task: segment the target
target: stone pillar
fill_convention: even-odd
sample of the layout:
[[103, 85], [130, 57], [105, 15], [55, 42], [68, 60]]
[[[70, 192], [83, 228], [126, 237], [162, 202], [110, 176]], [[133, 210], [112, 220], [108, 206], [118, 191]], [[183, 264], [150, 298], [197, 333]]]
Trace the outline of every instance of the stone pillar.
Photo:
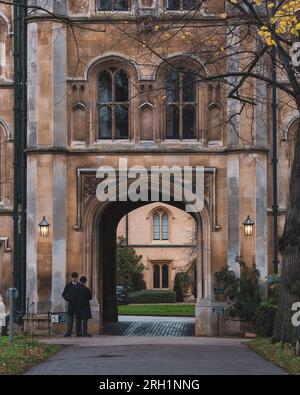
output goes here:
[[61, 295], [65, 285], [66, 279], [66, 263], [67, 258], [66, 254], [67, 246], [67, 196], [66, 161], [65, 156], [58, 156], [54, 158], [53, 165], [53, 231], [52, 254], [52, 294], [51, 298], [52, 306], [52, 311], [64, 311], [65, 303]]
[[27, 85], [28, 107], [27, 115], [28, 119], [27, 124], [27, 142], [28, 148], [36, 147], [37, 143], [37, 125], [38, 119], [37, 96], [37, 34], [38, 26], [36, 22], [32, 22], [28, 24], [27, 57], [27, 66], [28, 70], [27, 79]]
[[267, 228], [267, 157], [262, 157], [256, 164], [256, 222], [255, 226], [256, 242], [256, 265], [261, 275], [261, 294], [266, 295], [267, 291], [267, 287], [264, 282], [265, 278], [268, 274], [268, 261]]
[[[228, 118], [232, 121], [228, 122], [227, 143], [229, 147], [234, 147], [240, 144], [240, 139], [240, 102], [237, 100], [228, 97], [227, 102], [227, 106]], [[231, 27], [229, 27], [227, 38], [227, 44], [229, 48], [233, 48], [228, 50], [230, 56], [228, 56], [227, 68], [229, 72], [238, 72], [240, 67], [240, 60], [238, 51], [240, 46], [237, 44], [240, 38], [239, 35], [239, 28], [235, 28], [233, 32]], [[228, 83], [228, 90], [232, 89], [231, 86], [235, 86], [239, 77], [227, 77]], [[229, 52], [232, 51], [232, 53]]]
[[239, 158], [237, 155], [228, 155], [227, 176], [227, 235], [228, 245], [227, 262], [229, 269], [233, 270], [239, 275], [239, 265], [235, 261], [236, 256], [240, 254], [240, 228], [241, 224], [240, 211], [240, 174], [239, 165], [240, 167]]
[[116, 227], [111, 215], [107, 214], [109, 215], [104, 215], [105, 218], [101, 225], [105, 230], [103, 233], [103, 290], [103, 322], [113, 322], [118, 320], [118, 308], [116, 296]]
[[65, 147], [67, 142], [67, 40], [65, 27], [60, 23], [54, 23], [53, 26], [53, 146], [58, 147]]
[[29, 300], [29, 305], [32, 305], [33, 302], [36, 307], [38, 301], [37, 288], [37, 232], [38, 220], [36, 216], [37, 200], [37, 164], [36, 159], [29, 156], [27, 162], [27, 255], [26, 259], [27, 263], [26, 274], [26, 281], [27, 297]]
[[[46, 155], [36, 152], [28, 154], [28, 214], [27, 227], [28, 231], [27, 244], [27, 287], [28, 297], [34, 301], [38, 307], [37, 313], [44, 313], [48, 310], [64, 310], [65, 304], [61, 296], [62, 291], [66, 281], [67, 217], [67, 172], [66, 157], [62, 154], [58, 156], [50, 152]], [[41, 21], [37, 20], [28, 24], [28, 133], [27, 138], [29, 148], [56, 147], [63, 148], [67, 146], [67, 40], [65, 27], [61, 22]], [[38, 223], [45, 214], [50, 224], [50, 233], [48, 238], [42, 238], [38, 233]], [[59, 12], [54, 7], [61, 7], [65, 1], [50, 2], [54, 8], [49, 11]]]

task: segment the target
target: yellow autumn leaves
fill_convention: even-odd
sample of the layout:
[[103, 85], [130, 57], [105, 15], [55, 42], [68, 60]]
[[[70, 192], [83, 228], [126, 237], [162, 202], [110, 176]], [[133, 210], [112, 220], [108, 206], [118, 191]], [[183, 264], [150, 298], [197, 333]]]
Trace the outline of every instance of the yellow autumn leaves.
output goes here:
[[[274, 14], [269, 20], [269, 25], [273, 25], [277, 34], [290, 34], [296, 36], [298, 36], [300, 32], [300, 23], [298, 22], [297, 13], [300, 12], [300, 0], [288, 0], [280, 2], [280, 6], [278, 7], [279, 1], [277, 4], [273, 1], [264, 1], [268, 9], [273, 10], [275, 6], [279, 8], [274, 9]], [[258, 34], [265, 39], [268, 46], [276, 45], [276, 43], [272, 36], [272, 33], [270, 32], [270, 28], [266, 26], [262, 26], [259, 30]], [[259, 6], [264, 2], [261, 0], [252, 0], [252, 4]], [[230, 4], [237, 5], [240, 3], [240, 0], [228, 0]]]

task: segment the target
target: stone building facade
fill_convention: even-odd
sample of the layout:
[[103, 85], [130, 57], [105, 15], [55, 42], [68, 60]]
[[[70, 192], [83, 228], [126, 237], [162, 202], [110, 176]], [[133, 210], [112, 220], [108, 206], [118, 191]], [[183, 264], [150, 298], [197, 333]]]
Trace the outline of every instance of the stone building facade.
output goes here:
[[[191, 215], [177, 208], [164, 203], [153, 203], [137, 209], [131, 212], [121, 219], [117, 229], [117, 235], [125, 241], [127, 245], [135, 250], [136, 255], [141, 256], [141, 263], [144, 267], [143, 276], [147, 289], [173, 290], [176, 273], [181, 272], [188, 272], [193, 281], [196, 275], [196, 267], [195, 263], [196, 247], [195, 239], [196, 235], [196, 223]], [[192, 296], [196, 296], [196, 291], [193, 286], [188, 290], [188, 295]]]
[[[185, 41], [174, 40], [157, 48], [157, 55], [146, 56], [146, 44], [129, 38], [132, 32], [141, 31], [151, 37], [151, 18], [139, 18], [144, 15], [158, 15], [167, 7], [172, 15], [184, 15], [184, 2], [165, 2], [161, 0], [129, 2], [86, 0], [46, 1], [49, 13], [41, 10], [31, 13], [27, 21], [28, 58], [27, 191], [27, 298], [37, 314], [66, 309], [61, 294], [67, 278], [73, 270], [86, 274], [93, 293], [92, 305], [95, 328], [101, 332], [103, 321], [116, 319], [115, 280], [115, 247], [117, 226], [122, 217], [142, 205], [138, 202], [101, 203], [96, 197], [97, 184], [96, 171], [102, 165], [118, 168], [120, 157], [128, 159], [128, 166], [196, 166], [205, 166], [205, 207], [194, 217], [197, 224], [197, 280], [196, 335], [214, 335], [216, 322], [211, 310], [216, 303], [214, 292], [214, 273], [227, 265], [237, 272], [236, 256], [241, 256], [249, 264], [256, 263], [263, 279], [272, 269], [272, 224], [271, 143], [269, 87], [261, 83], [254, 85], [267, 99], [257, 107], [251, 122], [241, 116], [234, 126], [221, 122], [225, 114], [235, 111], [238, 104], [227, 99], [224, 87], [212, 82], [195, 84], [178, 98], [174, 97], [174, 82], [184, 92], [187, 79], [181, 70], [175, 76], [162, 59], [168, 59], [167, 64], [179, 64], [190, 70], [200, 70], [207, 75], [213, 72], [208, 64], [204, 67], [201, 57], [187, 56]], [[12, 210], [13, 144], [14, 134], [13, 115], [12, 8], [7, 5], [0, 5], [0, 159], [0, 289], [3, 296], [12, 282]], [[284, 221], [296, 117], [286, 97], [280, 97], [279, 113], [281, 135], [278, 141], [280, 156], [280, 232]], [[212, 0], [206, 9], [199, 10], [191, 23], [190, 29], [203, 33], [214, 27], [207, 27], [208, 20], [220, 25], [223, 3]], [[253, 236], [244, 236], [243, 222], [249, 214], [255, 223]], [[38, 225], [44, 215], [50, 221], [49, 237], [40, 236]], [[172, 202], [176, 209], [183, 210], [184, 204]], [[43, 0], [31, 2], [44, 6]], [[168, 12], [162, 17], [168, 23]], [[236, 63], [222, 66], [237, 67]], [[53, 18], [53, 12], [60, 16]], [[72, 27], [64, 18], [72, 22]]]

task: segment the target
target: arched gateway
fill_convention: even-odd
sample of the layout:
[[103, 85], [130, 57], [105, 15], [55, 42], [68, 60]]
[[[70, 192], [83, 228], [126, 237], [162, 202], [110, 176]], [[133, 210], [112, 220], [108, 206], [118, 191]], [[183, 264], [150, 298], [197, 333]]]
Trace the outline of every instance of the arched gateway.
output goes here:
[[[96, 178], [96, 171], [91, 169], [77, 169], [78, 184], [77, 202], [78, 206], [77, 217], [77, 225], [73, 228], [82, 234], [83, 263], [80, 271], [86, 274], [93, 292], [92, 306], [95, 326], [101, 331], [103, 322], [117, 320], [117, 305], [115, 292], [116, 284], [116, 232], [118, 224], [123, 216], [134, 210], [152, 202], [113, 201], [102, 202], [97, 199], [96, 192], [100, 180]], [[211, 234], [213, 227], [218, 231], [218, 227], [214, 222], [216, 215], [213, 205], [214, 200], [216, 169], [206, 169], [204, 178], [205, 200], [204, 208], [199, 212], [191, 213], [197, 224], [197, 289], [196, 328], [199, 335], [214, 334], [214, 325], [212, 313], [213, 301], [213, 293], [211, 259]], [[171, 197], [169, 204], [182, 210], [186, 209], [186, 201], [176, 201]], [[170, 191], [175, 190], [172, 180], [170, 186]], [[161, 185], [157, 185], [158, 192]], [[162, 201], [161, 196], [158, 201]]]

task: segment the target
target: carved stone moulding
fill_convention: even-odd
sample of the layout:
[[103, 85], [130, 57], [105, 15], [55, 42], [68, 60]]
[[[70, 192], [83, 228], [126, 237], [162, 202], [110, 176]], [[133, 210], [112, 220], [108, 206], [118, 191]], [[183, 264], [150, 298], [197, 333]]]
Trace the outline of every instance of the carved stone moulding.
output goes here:
[[3, 249], [3, 252], [11, 252], [12, 250], [9, 246], [9, 238], [7, 237], [0, 237], [0, 247], [4, 248]]
[[[96, 169], [81, 168], [77, 170], [77, 223], [73, 227], [74, 230], [78, 231], [82, 230], [83, 219], [91, 203], [95, 201], [96, 197], [97, 186], [103, 179], [96, 179]], [[215, 168], [205, 168], [204, 181], [204, 194], [205, 204], [209, 212], [211, 223], [211, 227], [212, 231], [218, 231], [222, 228], [217, 223], [216, 189], [217, 169]], [[119, 173], [116, 170], [117, 178]]]

